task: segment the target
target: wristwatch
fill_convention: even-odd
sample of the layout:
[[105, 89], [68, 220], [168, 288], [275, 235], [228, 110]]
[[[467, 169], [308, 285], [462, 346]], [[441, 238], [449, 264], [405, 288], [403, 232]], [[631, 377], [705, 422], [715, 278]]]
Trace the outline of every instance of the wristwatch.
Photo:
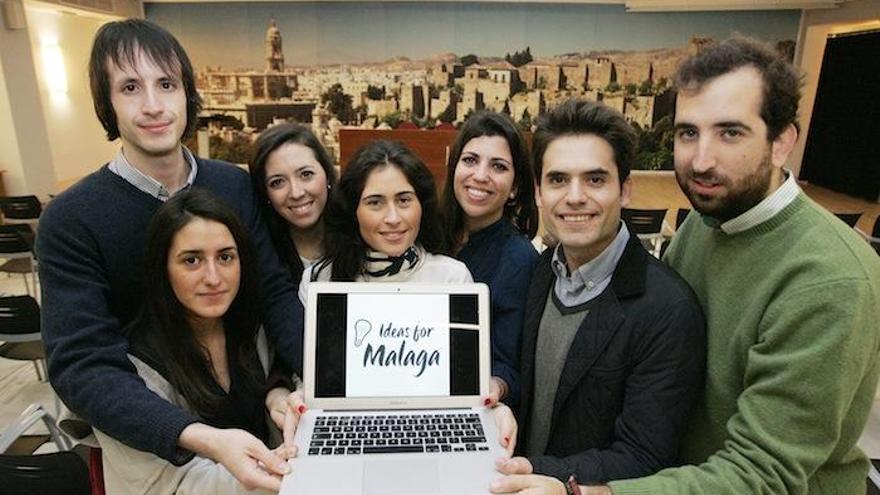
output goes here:
[[582, 495], [579, 485], [576, 478], [574, 474], [571, 474], [567, 481], [564, 484], [566, 491], [566, 495]]

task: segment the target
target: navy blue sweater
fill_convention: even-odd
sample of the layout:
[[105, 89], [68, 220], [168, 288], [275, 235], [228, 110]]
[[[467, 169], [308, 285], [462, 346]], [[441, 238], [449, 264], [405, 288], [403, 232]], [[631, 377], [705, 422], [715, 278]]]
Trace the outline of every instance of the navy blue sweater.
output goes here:
[[532, 272], [539, 254], [527, 239], [516, 231], [508, 219], [502, 219], [471, 236], [456, 257], [464, 262], [471, 273], [475, 282], [487, 283], [490, 291], [491, 314], [492, 374], [505, 380], [509, 387], [509, 393], [504, 402], [515, 408], [519, 398], [519, 368], [525, 303]]
[[[57, 393], [70, 409], [92, 425], [136, 449], [148, 451], [176, 464], [186, 462], [193, 454], [177, 447], [178, 437], [184, 428], [197, 420], [194, 416], [160, 398], [147, 389], [127, 357], [128, 343], [120, 330], [134, 318], [141, 303], [144, 285], [142, 273], [148, 223], [161, 202], [133, 186], [104, 166], [51, 201], [41, 216], [36, 245], [42, 291], [42, 334], [46, 347], [50, 380]], [[303, 312], [288, 273], [279, 263], [255, 204], [249, 179], [245, 171], [227, 163], [198, 159], [198, 172], [192, 187], [208, 189], [235, 210], [249, 230], [260, 258], [264, 299], [264, 311], [264, 324], [271, 340], [275, 342], [277, 357], [291, 370], [299, 372], [302, 366], [302, 336]]]

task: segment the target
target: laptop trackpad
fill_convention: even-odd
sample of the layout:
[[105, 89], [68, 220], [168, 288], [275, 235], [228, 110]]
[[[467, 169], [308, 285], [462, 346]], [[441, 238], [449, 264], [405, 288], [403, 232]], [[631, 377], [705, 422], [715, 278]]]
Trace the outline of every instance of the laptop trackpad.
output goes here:
[[433, 459], [389, 459], [371, 459], [366, 461], [364, 465], [364, 495], [419, 495], [436, 493], [439, 485], [437, 460]]

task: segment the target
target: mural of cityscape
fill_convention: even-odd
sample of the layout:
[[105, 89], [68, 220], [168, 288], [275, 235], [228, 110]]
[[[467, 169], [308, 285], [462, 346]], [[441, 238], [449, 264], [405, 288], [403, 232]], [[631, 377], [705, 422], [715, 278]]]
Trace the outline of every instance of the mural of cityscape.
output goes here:
[[767, 40], [792, 57], [800, 15], [795, 11], [648, 13], [626, 13], [622, 5], [521, 3], [340, 2], [234, 3], [146, 4], [146, 17], [170, 30], [185, 46], [197, 71], [197, 85], [205, 103], [200, 118], [208, 128], [211, 156], [240, 163], [247, 162], [251, 144], [260, 131], [282, 120], [308, 124], [325, 145], [339, 159], [339, 130], [346, 127], [373, 129], [452, 129], [475, 111], [486, 109], [507, 113], [527, 131], [536, 117], [562, 99], [574, 96], [600, 101], [621, 111], [639, 133], [639, 165], [645, 169], [671, 169], [672, 114], [674, 98], [669, 82], [677, 63], [704, 44], [739, 33]]

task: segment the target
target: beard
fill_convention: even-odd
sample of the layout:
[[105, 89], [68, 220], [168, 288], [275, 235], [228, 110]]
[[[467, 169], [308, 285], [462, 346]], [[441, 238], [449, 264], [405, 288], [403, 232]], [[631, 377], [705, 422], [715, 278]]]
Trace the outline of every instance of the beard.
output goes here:
[[[722, 223], [737, 217], [752, 208], [765, 198], [771, 184], [773, 168], [771, 161], [771, 153], [768, 149], [755, 172], [735, 182], [729, 178], [719, 174], [713, 169], [700, 173], [694, 173], [692, 168], [679, 172], [676, 168], [676, 178], [681, 189], [695, 209], [702, 214], [716, 219]], [[692, 190], [689, 183], [692, 178], [707, 183], [721, 185], [728, 192], [723, 195], [703, 195]]]

